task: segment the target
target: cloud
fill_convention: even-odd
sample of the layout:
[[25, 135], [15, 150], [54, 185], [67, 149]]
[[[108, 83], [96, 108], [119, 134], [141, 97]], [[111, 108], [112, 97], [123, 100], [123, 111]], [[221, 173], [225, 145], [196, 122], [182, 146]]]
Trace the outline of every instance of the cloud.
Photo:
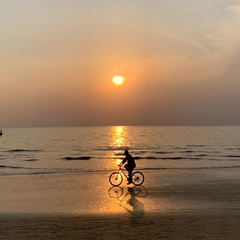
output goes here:
[[239, 29], [240, 21], [240, 5], [236, 4], [226, 8], [226, 13], [223, 19], [216, 24], [215, 28], [210, 31], [205, 35], [208, 42], [211, 43], [212, 50], [209, 56], [213, 61], [212, 68], [215, 68], [219, 75], [223, 74], [226, 70], [235, 57], [236, 52], [240, 46], [240, 33]]
[[236, 0], [236, 4], [229, 7], [228, 6], [228, 10], [235, 12], [240, 12], [240, 4], [239, 6], [240, 2], [239, 0]]
[[230, 6], [228, 9], [232, 11], [240, 12], [240, 6], [238, 5], [234, 5], [236, 6]]

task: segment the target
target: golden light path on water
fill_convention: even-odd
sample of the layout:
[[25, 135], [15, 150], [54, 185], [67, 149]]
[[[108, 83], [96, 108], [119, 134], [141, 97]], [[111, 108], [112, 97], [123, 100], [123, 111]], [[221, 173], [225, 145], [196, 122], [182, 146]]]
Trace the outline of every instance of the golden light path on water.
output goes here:
[[125, 145], [125, 139], [126, 129], [123, 128], [125, 127], [117, 126], [112, 128], [112, 145], [114, 146], [121, 147]]
[[120, 163], [123, 156], [123, 153], [124, 149], [129, 147], [129, 137], [128, 128], [123, 126], [116, 126], [111, 128], [111, 139], [110, 146], [114, 149], [120, 149], [118, 150], [114, 150], [112, 157], [117, 160], [115, 161], [111, 162], [117, 166]]

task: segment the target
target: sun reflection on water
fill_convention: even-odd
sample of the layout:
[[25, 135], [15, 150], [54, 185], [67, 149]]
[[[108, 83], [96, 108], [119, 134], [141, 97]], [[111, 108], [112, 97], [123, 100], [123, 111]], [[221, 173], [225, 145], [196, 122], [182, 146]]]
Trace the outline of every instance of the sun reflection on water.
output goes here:
[[121, 161], [123, 157], [123, 150], [127, 148], [129, 148], [129, 137], [128, 128], [126, 127], [120, 126], [116, 126], [111, 128], [111, 136], [112, 134], [111, 141], [111, 146], [114, 151], [112, 157], [112, 158], [116, 160], [114, 164], [119, 164]]
[[112, 146], [121, 149], [125, 148], [127, 146], [128, 136], [128, 132], [127, 127], [117, 126], [112, 128]]

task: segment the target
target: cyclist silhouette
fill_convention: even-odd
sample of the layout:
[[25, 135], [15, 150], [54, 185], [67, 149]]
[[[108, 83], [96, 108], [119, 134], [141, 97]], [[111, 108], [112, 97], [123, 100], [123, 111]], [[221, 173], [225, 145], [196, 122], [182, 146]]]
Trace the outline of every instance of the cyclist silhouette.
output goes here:
[[126, 162], [128, 163], [124, 165], [125, 168], [128, 172], [128, 184], [131, 184], [132, 182], [132, 172], [133, 170], [136, 166], [134, 159], [130, 154], [127, 149], [126, 151], [125, 149], [124, 153], [125, 157], [121, 163], [118, 165], [120, 166], [124, 164]]

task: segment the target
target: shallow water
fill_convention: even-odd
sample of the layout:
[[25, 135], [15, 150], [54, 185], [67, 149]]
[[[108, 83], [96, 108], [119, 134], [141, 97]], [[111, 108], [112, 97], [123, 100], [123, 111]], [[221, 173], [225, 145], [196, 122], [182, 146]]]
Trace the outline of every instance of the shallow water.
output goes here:
[[19, 128], [3, 129], [3, 136], [0, 137], [0, 174], [32, 174], [43, 173], [114, 170], [123, 157], [122, 153], [125, 148], [129, 149], [131, 154], [135, 157], [138, 169], [190, 169], [213, 168], [240, 168], [240, 127], [119, 127], [89, 127], [67, 128]]

